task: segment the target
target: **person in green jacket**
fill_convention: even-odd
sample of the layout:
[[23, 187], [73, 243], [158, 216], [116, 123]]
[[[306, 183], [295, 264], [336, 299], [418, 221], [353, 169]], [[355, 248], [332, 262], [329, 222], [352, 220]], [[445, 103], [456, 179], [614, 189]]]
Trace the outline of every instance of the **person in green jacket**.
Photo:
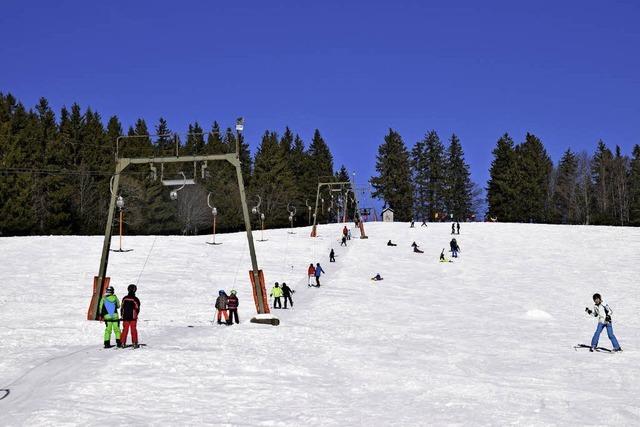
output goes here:
[[271, 291], [271, 295], [274, 299], [273, 308], [276, 309], [276, 308], [280, 309], [281, 307], [281, 299], [280, 299], [283, 295], [283, 293], [282, 288], [279, 287], [279, 283], [275, 282], [274, 286]]
[[112, 332], [115, 334], [117, 347], [121, 347], [121, 342], [120, 340], [121, 334], [119, 326], [119, 318], [118, 311], [120, 307], [120, 301], [114, 293], [114, 288], [110, 286], [106, 289], [105, 296], [100, 300], [99, 307], [99, 311], [104, 321], [106, 326], [104, 334], [104, 348], [111, 348], [110, 340]]

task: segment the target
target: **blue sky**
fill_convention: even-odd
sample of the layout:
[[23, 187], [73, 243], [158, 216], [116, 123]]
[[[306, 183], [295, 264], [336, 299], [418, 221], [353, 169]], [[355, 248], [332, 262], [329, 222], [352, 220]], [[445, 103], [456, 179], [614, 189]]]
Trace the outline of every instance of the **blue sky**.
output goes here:
[[632, 1], [476, 1], [440, 2], [418, 1], [240, 1], [175, 1], [45, 2], [4, 0], [0, 16], [0, 91], [12, 93], [29, 107], [44, 95], [56, 110], [74, 102], [99, 111], [105, 120], [116, 113], [126, 127], [142, 116], [153, 127], [162, 115], [174, 131], [186, 132], [187, 124], [197, 120], [207, 129], [214, 119], [229, 127], [238, 115], [246, 118], [245, 134], [254, 149], [265, 129], [283, 130], [287, 125], [309, 142], [315, 128], [319, 128], [335, 155], [336, 169], [342, 164], [355, 171], [360, 182], [374, 174], [376, 150], [390, 126], [400, 132], [409, 148], [431, 128], [446, 140], [454, 131], [460, 138], [475, 181], [485, 187], [493, 146], [500, 135], [508, 131], [518, 143], [528, 131], [540, 136], [555, 162], [566, 148], [592, 151], [601, 137], [612, 149], [617, 143], [628, 155], [640, 136], [640, 3]]

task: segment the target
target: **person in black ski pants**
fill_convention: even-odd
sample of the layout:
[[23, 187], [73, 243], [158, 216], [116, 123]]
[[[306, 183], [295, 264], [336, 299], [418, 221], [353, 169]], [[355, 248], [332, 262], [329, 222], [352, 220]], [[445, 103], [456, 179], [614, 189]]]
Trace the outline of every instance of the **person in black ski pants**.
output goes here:
[[397, 246], [397, 244], [392, 243], [392, 242], [390, 239], [387, 243], [387, 246]]
[[460, 226], [459, 222], [456, 222], [456, 225], [457, 233], [455, 233], [459, 235], [460, 233]]
[[289, 302], [291, 306], [292, 308], [293, 306], [293, 302], [291, 297], [292, 293], [296, 292], [290, 288], [284, 281], [282, 284], [282, 289], [284, 300], [284, 309], [287, 309], [287, 302]]
[[335, 253], [333, 248], [332, 248], [329, 255], [330, 261], [331, 262], [335, 262]]
[[343, 236], [341, 240], [341, 246], [345, 246], [346, 248], [347, 244], [346, 242], [347, 240], [346, 236]]
[[455, 223], [452, 223], [451, 228], [451, 233], [452, 235], [455, 234]]
[[235, 324], [239, 324], [238, 312], [239, 300], [237, 296], [237, 290], [231, 290], [229, 295], [227, 299], [227, 306], [229, 314], [229, 318], [227, 322], [228, 325], [233, 325], [234, 318], [235, 316]]

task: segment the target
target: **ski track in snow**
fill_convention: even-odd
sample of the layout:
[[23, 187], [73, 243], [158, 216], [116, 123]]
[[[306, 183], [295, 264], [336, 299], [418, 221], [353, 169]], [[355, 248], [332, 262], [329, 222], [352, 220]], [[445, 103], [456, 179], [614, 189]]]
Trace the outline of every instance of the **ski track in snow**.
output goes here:
[[[255, 242], [269, 291], [274, 281], [287, 282], [295, 290], [293, 310], [272, 310], [282, 321], [278, 327], [248, 323], [255, 310], [248, 278], [250, 265], [245, 233], [219, 235], [220, 246], [206, 245], [207, 237], [159, 236], [151, 253], [154, 236], [125, 237], [124, 246], [134, 252], [111, 253], [108, 273], [120, 299], [126, 294], [126, 285], [137, 280], [142, 307], [138, 330], [145, 349], [101, 349], [103, 323], [85, 321], [93, 279], [99, 264], [102, 237], [0, 237], [2, 284], [0, 288], [0, 387], [11, 391], [0, 403], [0, 425], [64, 425], [143, 424], [275, 426], [285, 425], [374, 426], [401, 425], [640, 425], [639, 316], [640, 229], [629, 228], [478, 223], [461, 225], [460, 257], [452, 263], [438, 263], [438, 256], [451, 239], [449, 222], [410, 229], [406, 223], [366, 223], [368, 239], [360, 240], [356, 229], [347, 249], [338, 245], [342, 224], [320, 225], [318, 239], [309, 239], [309, 228], [265, 231], [266, 242]], [[590, 342], [596, 322], [583, 313], [594, 292], [600, 292], [614, 310], [614, 330], [625, 352], [619, 354], [593, 353], [572, 346]], [[240, 325], [220, 326], [212, 324], [217, 289], [238, 290]], [[306, 269], [309, 263], [320, 261], [325, 271], [320, 288], [307, 288]], [[414, 254], [409, 246], [415, 240], [426, 253]], [[337, 263], [328, 263], [329, 248], [335, 248]], [[369, 279], [378, 272], [385, 278], [379, 283]], [[605, 332], [599, 345], [611, 348]], [[148, 255], [150, 260], [141, 275], [141, 269]], [[389, 238], [399, 246], [386, 247]]]

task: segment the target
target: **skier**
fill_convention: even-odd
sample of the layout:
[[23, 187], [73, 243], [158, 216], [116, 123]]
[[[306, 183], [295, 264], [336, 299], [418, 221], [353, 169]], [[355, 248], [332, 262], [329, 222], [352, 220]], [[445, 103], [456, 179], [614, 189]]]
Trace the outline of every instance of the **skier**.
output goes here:
[[456, 222], [456, 225], [457, 233], [455, 233], [459, 235], [460, 233], [460, 223], [458, 222]]
[[445, 252], [445, 249], [443, 248], [440, 255], [439, 260], [441, 262], [453, 262], [453, 261], [446, 259], [444, 252]]
[[347, 239], [345, 235], [343, 235], [341, 239], [341, 246], [345, 246], [346, 248], [347, 244], [346, 241]]
[[335, 262], [335, 253], [333, 247], [330, 252], [329, 257], [330, 262]]
[[281, 309], [281, 307], [282, 309], [280, 297], [281, 298], [283, 294], [283, 290], [279, 287], [279, 283], [275, 282], [274, 286], [271, 290], [270, 297], [271, 295], [274, 299], [273, 306], [274, 309]]
[[348, 229], [346, 225], [343, 228], [342, 233], [346, 240], [348, 233]]
[[380, 275], [378, 272], [373, 278], [370, 279], [374, 281], [379, 281], [384, 280]]
[[414, 228], [414, 226], [415, 222], [413, 218], [412, 218], [410, 222], [410, 228]]
[[419, 249], [419, 247], [416, 243], [415, 241], [414, 241], [411, 246], [413, 248], [413, 252], [416, 253], [424, 253], [423, 251]]
[[348, 230], [347, 236], [347, 240], [351, 240], [352, 234], [351, 235], [351, 230]]
[[311, 263], [308, 268], [308, 286], [312, 286], [311, 283], [311, 278], [314, 277], [315, 277], [315, 268], [313, 264]]
[[227, 311], [228, 307], [228, 296], [224, 290], [219, 290], [219, 295], [216, 300], [215, 305], [216, 310], [217, 308], [217, 324], [223, 324], [221, 317], [223, 316], [227, 325], [228, 323], [228, 315]]
[[130, 284], [127, 289], [129, 294], [123, 298], [121, 308], [121, 314], [123, 321], [123, 330], [121, 336], [121, 346], [125, 348], [129, 329], [131, 330], [131, 334], [132, 344], [134, 348], [139, 348], [137, 329], [137, 320], [140, 309], [140, 301], [136, 296], [137, 286], [134, 284]]
[[452, 254], [452, 257], [457, 258], [458, 255], [456, 254], [461, 251], [459, 246], [455, 238], [453, 238], [450, 242], [450, 250]]
[[238, 310], [239, 302], [236, 290], [231, 290], [227, 300], [227, 306], [229, 313], [228, 325], [233, 325], [233, 320], [235, 316], [235, 323], [239, 325]]
[[422, 222], [421, 227], [428, 227], [427, 222], [426, 224], [426, 219], [423, 219]]
[[284, 309], [287, 309], [287, 303], [288, 301], [293, 309], [293, 302], [291, 296], [292, 293], [295, 293], [295, 290], [292, 290], [287, 284], [283, 282], [282, 287], [282, 291], [284, 299]]
[[316, 287], [320, 287], [320, 277], [322, 273], [325, 273], [322, 268], [320, 264], [321, 263], [317, 263], [315, 267], [315, 273]]
[[392, 242], [390, 239], [387, 243], [387, 246], [397, 246], [397, 244], [392, 243]]
[[105, 296], [100, 300], [99, 307], [99, 311], [105, 323], [106, 327], [104, 333], [104, 348], [108, 348], [112, 347], [110, 343], [111, 333], [115, 334], [117, 347], [121, 347], [119, 321], [118, 310], [120, 307], [120, 301], [114, 293], [114, 288], [110, 286], [106, 288]]
[[612, 343], [614, 351], [619, 352], [622, 350], [613, 332], [611, 316], [612, 310], [607, 304], [603, 302], [600, 294], [596, 292], [593, 296], [594, 306], [592, 310], [587, 307], [584, 309], [588, 314], [597, 318], [598, 322], [596, 330], [592, 338], [590, 350], [592, 352], [596, 349], [602, 330], [606, 328], [608, 337]]
[[452, 235], [455, 234], [455, 223], [452, 223], [451, 228], [451, 233]]

